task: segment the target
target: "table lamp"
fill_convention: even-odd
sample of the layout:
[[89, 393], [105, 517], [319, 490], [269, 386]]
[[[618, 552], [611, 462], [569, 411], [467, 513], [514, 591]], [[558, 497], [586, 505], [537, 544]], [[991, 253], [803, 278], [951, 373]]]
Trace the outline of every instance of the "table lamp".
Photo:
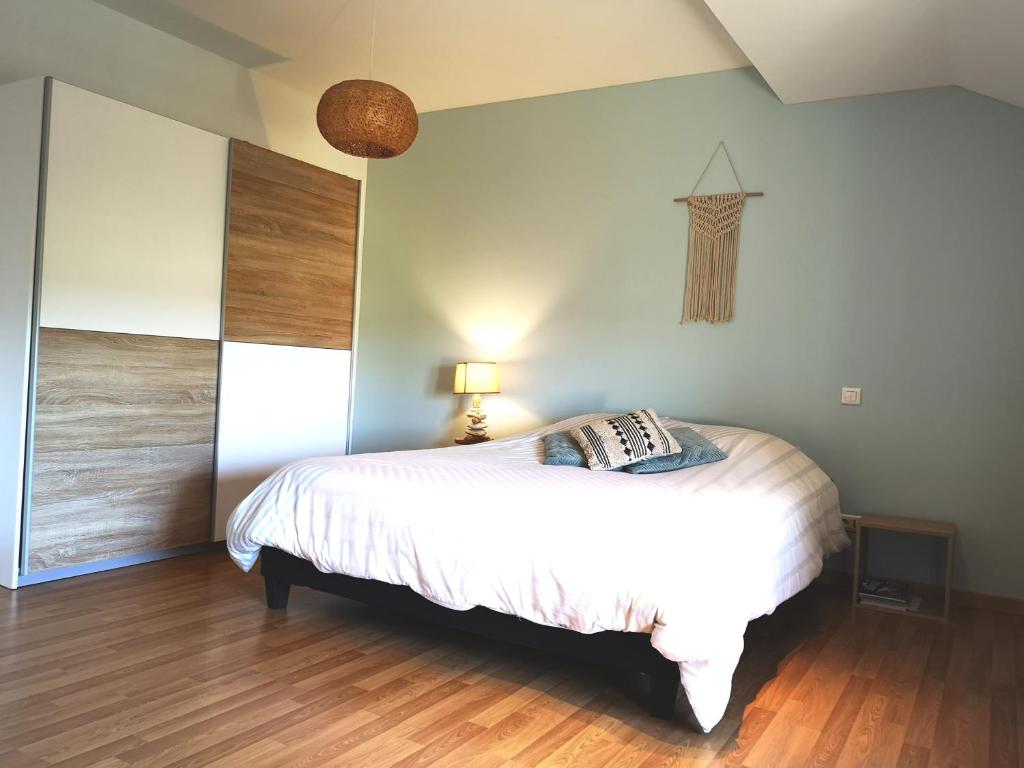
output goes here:
[[489, 441], [491, 437], [487, 435], [486, 414], [481, 411], [481, 394], [501, 393], [496, 362], [461, 362], [456, 365], [453, 394], [472, 394], [472, 406], [466, 414], [470, 422], [464, 437], [456, 439], [456, 443], [465, 445]]

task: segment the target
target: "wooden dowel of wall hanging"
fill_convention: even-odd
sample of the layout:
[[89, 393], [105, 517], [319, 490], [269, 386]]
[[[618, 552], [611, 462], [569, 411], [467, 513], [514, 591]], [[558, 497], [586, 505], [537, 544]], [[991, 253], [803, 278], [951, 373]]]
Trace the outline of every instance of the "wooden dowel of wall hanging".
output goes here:
[[[744, 197], [748, 198], [753, 197], [763, 197], [765, 193], [761, 192], [748, 192], [744, 193]], [[686, 202], [690, 199], [690, 195], [689, 196], [676, 198], [672, 201], [678, 203], [682, 202]], [[706, 195], [693, 195], [695, 197], [708, 196]], [[724, 194], [730, 194], [728, 193], [721, 193]]]

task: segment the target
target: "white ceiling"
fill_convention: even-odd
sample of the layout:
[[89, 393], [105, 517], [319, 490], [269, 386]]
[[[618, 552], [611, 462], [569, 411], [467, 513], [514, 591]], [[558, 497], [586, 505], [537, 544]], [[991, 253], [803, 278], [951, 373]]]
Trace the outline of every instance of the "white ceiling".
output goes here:
[[[954, 84], [1024, 107], [1024, 0], [608, 0], [377, 0], [373, 75], [408, 92], [420, 112], [740, 67], [752, 62], [783, 102], [792, 103]], [[103, 4], [316, 96], [342, 78], [367, 77], [373, 0], [95, 0]]]
[[[373, 75], [408, 92], [420, 112], [747, 66], [749, 62], [701, 0], [377, 0]], [[104, 5], [315, 95], [341, 79], [368, 76], [372, 0], [95, 0]]]
[[958, 85], [1019, 106], [1024, 106], [1024, 0], [790, 0], [756, 3], [749, 0], [706, 0], [707, 4], [784, 103], [795, 103], [946, 85]]

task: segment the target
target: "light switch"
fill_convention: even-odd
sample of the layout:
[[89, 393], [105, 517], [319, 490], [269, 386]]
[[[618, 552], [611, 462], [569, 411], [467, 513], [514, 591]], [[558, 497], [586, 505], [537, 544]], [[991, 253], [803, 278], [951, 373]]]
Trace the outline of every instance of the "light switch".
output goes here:
[[841, 403], [844, 405], [861, 405], [861, 387], [843, 387], [841, 390]]

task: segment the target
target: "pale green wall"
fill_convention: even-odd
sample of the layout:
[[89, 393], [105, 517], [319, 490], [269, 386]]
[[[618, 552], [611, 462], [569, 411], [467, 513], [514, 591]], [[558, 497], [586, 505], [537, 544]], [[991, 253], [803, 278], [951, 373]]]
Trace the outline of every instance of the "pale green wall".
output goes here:
[[[752, 70], [740, 70], [426, 114], [415, 147], [404, 157], [370, 164], [354, 431], [355, 451], [444, 445], [459, 431], [464, 402], [447, 393], [450, 363], [464, 358], [501, 361], [505, 393], [488, 399], [494, 431], [501, 434], [582, 412], [652, 407], [661, 413], [702, 422], [739, 424], [773, 432], [802, 446], [836, 480], [848, 511], [914, 515], [954, 520], [962, 527], [957, 582], [963, 588], [1024, 598], [1024, 514], [1020, 491], [1024, 447], [1024, 210], [1024, 111], [956, 88], [784, 107]], [[746, 188], [767, 194], [749, 202], [743, 219], [736, 321], [726, 325], [679, 325], [687, 227], [687, 212], [671, 198], [687, 193], [719, 138], [726, 140]], [[864, 387], [860, 408], [839, 406], [841, 385]], [[719, 171], [701, 192], [730, 189]]]

